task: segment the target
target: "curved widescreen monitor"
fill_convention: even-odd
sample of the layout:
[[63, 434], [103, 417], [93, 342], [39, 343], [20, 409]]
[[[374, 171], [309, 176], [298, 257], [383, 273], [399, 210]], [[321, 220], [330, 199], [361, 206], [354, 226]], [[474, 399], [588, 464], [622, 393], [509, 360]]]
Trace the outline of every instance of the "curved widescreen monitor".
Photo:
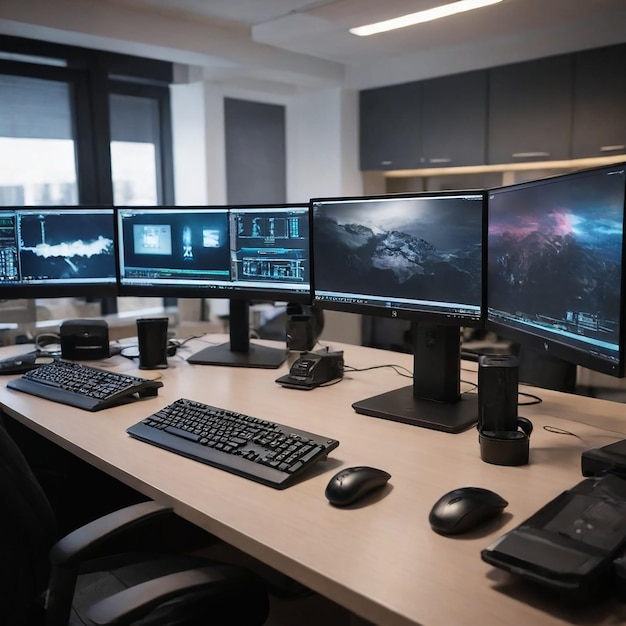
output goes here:
[[114, 208], [69, 207], [0, 207], [0, 298], [91, 297], [108, 297], [117, 295], [116, 232]]
[[308, 205], [288, 205], [224, 207], [128, 207], [117, 209], [119, 240], [120, 294], [137, 296], [200, 297], [296, 301], [305, 303], [310, 301], [308, 214]]
[[390, 392], [353, 405], [357, 412], [451, 432], [462, 431], [477, 420], [477, 408], [474, 396], [460, 394], [460, 327], [483, 325], [484, 218], [485, 198], [483, 191], [455, 191], [450, 192], [403, 194], [366, 197], [318, 198], [310, 200], [313, 249], [313, 291], [316, 304], [334, 310], [408, 320], [412, 322], [414, 361], [413, 386]]
[[215, 347], [211, 346], [190, 358], [191, 363], [234, 365], [253, 367], [278, 367], [286, 357], [286, 350], [272, 351], [249, 342], [248, 310], [250, 300], [307, 303], [311, 302], [308, 204], [195, 207], [126, 207], [117, 209], [117, 218], [119, 245], [120, 295], [176, 297], [226, 298], [230, 300], [230, 343]]
[[543, 354], [614, 376], [624, 376], [624, 221], [626, 178], [626, 166], [622, 163], [494, 189], [488, 194], [488, 226], [487, 325], [496, 332]]

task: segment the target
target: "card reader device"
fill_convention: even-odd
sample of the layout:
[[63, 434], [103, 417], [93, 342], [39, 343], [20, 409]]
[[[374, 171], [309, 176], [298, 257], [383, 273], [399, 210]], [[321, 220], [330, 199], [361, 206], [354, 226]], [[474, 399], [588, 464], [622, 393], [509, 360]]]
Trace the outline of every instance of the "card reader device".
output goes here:
[[332, 351], [323, 350], [315, 352], [303, 352], [297, 360], [292, 364], [289, 374], [278, 378], [276, 382], [285, 387], [310, 390], [321, 385], [343, 377], [344, 367], [343, 351]]
[[611, 473], [626, 477], [626, 440], [621, 440], [601, 447], [590, 449], [583, 451], [581, 458], [581, 470], [584, 477], [601, 476], [607, 473]]
[[580, 602], [591, 601], [612, 594], [623, 599], [626, 585], [626, 478], [610, 473], [599, 477], [588, 478], [560, 494], [525, 521], [499, 538], [481, 552], [481, 557], [486, 562], [550, 589], [565, 599]]

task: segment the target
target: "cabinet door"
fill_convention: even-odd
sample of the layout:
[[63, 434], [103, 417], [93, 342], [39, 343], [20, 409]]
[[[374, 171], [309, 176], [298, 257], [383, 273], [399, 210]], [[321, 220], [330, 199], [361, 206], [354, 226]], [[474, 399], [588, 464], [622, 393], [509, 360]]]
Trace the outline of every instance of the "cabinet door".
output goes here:
[[420, 166], [421, 144], [420, 138], [421, 130], [421, 85], [417, 82], [360, 91], [360, 170], [383, 170], [416, 168]]
[[575, 78], [572, 156], [575, 158], [612, 155], [626, 152], [626, 124], [624, 118], [626, 108], [626, 45], [620, 45], [577, 53], [575, 57]]
[[573, 58], [570, 54], [490, 69], [488, 145], [488, 158], [490, 164], [563, 159], [570, 158], [570, 139], [572, 115], [573, 71]]
[[478, 71], [428, 80], [423, 83], [423, 158], [422, 167], [454, 166], [463, 165], [478, 165], [486, 163], [487, 91], [487, 71]]

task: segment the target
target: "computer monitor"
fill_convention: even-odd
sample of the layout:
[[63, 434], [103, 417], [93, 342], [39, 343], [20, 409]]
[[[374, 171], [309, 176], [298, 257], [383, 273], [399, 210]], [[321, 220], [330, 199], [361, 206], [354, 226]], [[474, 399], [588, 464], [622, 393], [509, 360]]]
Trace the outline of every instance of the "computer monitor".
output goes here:
[[210, 292], [224, 290], [230, 283], [230, 242], [228, 209], [224, 207], [121, 207], [117, 207], [119, 268], [120, 274], [120, 296], [189, 297], [211, 297]]
[[116, 244], [114, 210], [110, 208], [78, 207], [0, 207], [0, 298], [97, 297], [115, 296], [117, 292], [117, 271], [115, 249]]
[[488, 192], [487, 285], [487, 327], [503, 336], [519, 342], [522, 354], [526, 348], [547, 356], [617, 377], [624, 377], [624, 221], [626, 178], [626, 164], [621, 163], [493, 189]]
[[404, 194], [366, 197], [316, 198], [311, 200], [313, 255], [312, 283], [315, 303], [323, 308], [411, 321], [414, 359], [413, 385], [389, 392], [355, 403], [352, 407], [360, 413], [448, 432], [458, 432], [477, 422], [478, 411], [476, 394], [460, 394], [460, 342], [461, 326], [480, 327], [483, 323], [483, 283], [484, 255], [483, 248], [485, 197], [483, 191], [456, 191], [451, 192]]
[[283, 301], [307, 303], [311, 301], [308, 204], [196, 207], [132, 207], [118, 208], [118, 221], [120, 284], [120, 295], [146, 295], [172, 297], [228, 298], [230, 302], [229, 328], [230, 342], [219, 346], [209, 346], [188, 359], [191, 363], [276, 368], [285, 360], [288, 351], [251, 343], [249, 337], [249, 301]]

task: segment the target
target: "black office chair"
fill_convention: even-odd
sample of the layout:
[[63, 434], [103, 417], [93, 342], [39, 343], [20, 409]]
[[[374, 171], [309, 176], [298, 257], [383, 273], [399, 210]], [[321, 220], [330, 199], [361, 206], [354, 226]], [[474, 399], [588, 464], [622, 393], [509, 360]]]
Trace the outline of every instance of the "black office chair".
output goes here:
[[73, 625], [136, 624], [141, 626], [260, 625], [266, 622], [269, 606], [265, 583], [253, 573], [242, 567], [181, 554], [114, 553], [112, 546], [128, 533], [144, 533], [150, 524], [161, 522], [173, 514], [171, 509], [151, 501], [139, 503], [107, 515], [72, 532], [59, 540], [56, 536], [54, 515], [45, 494], [21, 452], [0, 421], [0, 623], [4, 626], [62, 626]]

